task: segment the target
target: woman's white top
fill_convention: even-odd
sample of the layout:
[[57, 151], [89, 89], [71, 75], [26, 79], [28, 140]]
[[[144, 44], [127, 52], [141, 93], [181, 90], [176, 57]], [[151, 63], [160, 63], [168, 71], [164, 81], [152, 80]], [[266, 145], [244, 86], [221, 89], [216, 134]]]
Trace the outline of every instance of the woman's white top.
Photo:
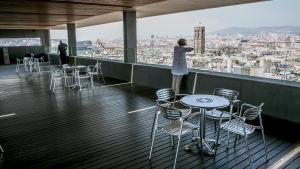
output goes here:
[[193, 48], [181, 46], [175, 46], [174, 49], [174, 55], [173, 60], [171, 73], [174, 75], [184, 75], [188, 74], [188, 70], [187, 65], [185, 53], [187, 52], [191, 52], [193, 49]]

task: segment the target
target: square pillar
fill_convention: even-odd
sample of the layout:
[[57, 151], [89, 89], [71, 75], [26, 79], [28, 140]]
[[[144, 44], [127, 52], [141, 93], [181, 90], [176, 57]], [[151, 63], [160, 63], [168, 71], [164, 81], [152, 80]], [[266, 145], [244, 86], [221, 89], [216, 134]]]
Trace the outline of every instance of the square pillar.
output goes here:
[[46, 30], [44, 30], [44, 42], [43, 46], [44, 44], [44, 49], [45, 53], [50, 53], [51, 44], [50, 39], [50, 30], [48, 29]]
[[123, 25], [124, 43], [124, 62], [127, 63], [136, 63], [137, 59], [136, 57], [137, 53], [137, 41], [136, 22], [136, 11], [123, 11]]
[[77, 56], [77, 52], [76, 39], [76, 28], [74, 23], [68, 23], [67, 26], [68, 42], [69, 56]]

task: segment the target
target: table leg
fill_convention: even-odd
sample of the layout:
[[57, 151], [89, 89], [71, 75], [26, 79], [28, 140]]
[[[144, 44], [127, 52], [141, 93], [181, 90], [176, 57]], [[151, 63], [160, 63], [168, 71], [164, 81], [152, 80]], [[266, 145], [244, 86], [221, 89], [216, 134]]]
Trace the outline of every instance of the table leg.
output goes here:
[[[185, 150], [190, 150], [192, 146], [200, 143], [200, 148], [201, 152], [203, 152], [207, 154], [212, 155], [214, 154], [214, 150], [212, 148], [208, 143], [209, 142], [215, 142], [214, 140], [210, 139], [206, 139], [205, 134], [206, 136], [206, 109], [202, 108], [200, 108], [199, 127], [200, 125], [199, 133], [199, 137], [193, 138], [198, 140], [193, 142], [192, 143], [185, 146]], [[203, 151], [203, 144], [207, 149], [207, 151]]]

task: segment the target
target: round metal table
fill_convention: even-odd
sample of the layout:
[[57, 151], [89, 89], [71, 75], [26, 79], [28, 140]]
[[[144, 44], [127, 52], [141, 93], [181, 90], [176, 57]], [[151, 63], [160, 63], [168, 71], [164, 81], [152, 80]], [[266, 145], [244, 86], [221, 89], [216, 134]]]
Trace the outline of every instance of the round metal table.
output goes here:
[[197, 95], [192, 95], [186, 96], [181, 99], [181, 103], [187, 106], [200, 109], [200, 116], [199, 121], [200, 131], [200, 137], [194, 138], [199, 140], [197, 141], [196, 141], [186, 146], [186, 149], [189, 149], [191, 145], [195, 144], [200, 143], [201, 147], [201, 151], [202, 149], [203, 143], [208, 150], [208, 154], [212, 155], [214, 153], [211, 147], [208, 143], [209, 142], [214, 142], [214, 140], [205, 138], [205, 129], [206, 123], [205, 125], [206, 114], [206, 110], [209, 109], [216, 109], [225, 107], [229, 106], [230, 102], [225, 98], [218, 96], [213, 95], [195, 94]]

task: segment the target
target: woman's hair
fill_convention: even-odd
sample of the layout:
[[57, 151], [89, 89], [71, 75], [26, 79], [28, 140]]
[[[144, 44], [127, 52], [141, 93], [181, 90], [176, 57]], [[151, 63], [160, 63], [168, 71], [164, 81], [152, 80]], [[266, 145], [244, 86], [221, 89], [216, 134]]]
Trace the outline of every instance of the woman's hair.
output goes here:
[[187, 43], [186, 39], [179, 39], [177, 42], [179, 46], [186, 46], [187, 44]]

